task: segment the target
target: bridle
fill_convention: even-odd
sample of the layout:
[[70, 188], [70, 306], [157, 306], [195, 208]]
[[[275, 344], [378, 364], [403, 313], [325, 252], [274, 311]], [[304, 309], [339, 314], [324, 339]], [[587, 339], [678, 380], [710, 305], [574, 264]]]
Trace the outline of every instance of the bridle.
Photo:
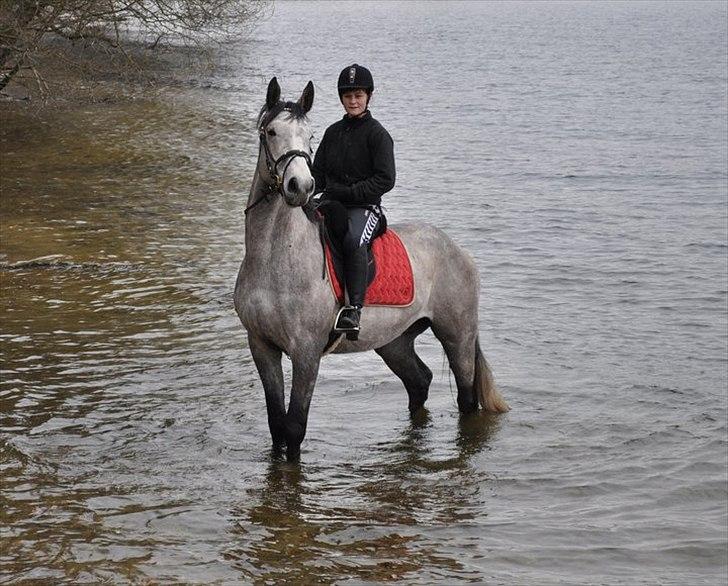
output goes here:
[[[266, 184], [266, 189], [262, 195], [254, 202], [244, 210], [245, 215], [253, 208], [263, 201], [267, 201], [270, 195], [276, 192], [283, 197], [285, 196], [284, 187], [284, 179], [286, 171], [294, 159], [298, 157], [303, 157], [310, 169], [312, 165], [312, 159], [308, 152], [297, 149], [292, 149], [285, 152], [276, 159], [272, 156], [267, 139], [267, 132], [268, 116], [264, 115], [261, 120], [258, 130], [259, 140], [264, 152], [267, 171], [272, 182]], [[287, 159], [280, 175], [278, 172], [279, 165]], [[280, 111], [291, 111], [287, 107]]]

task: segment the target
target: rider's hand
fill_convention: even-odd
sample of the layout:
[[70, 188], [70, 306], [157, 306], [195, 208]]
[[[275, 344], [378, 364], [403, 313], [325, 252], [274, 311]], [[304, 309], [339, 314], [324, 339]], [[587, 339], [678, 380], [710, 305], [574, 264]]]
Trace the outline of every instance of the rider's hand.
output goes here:
[[335, 182], [331, 182], [327, 184], [325, 194], [326, 192], [327, 199], [330, 199], [338, 201], [345, 201], [349, 198], [350, 194], [350, 188], [343, 184]]

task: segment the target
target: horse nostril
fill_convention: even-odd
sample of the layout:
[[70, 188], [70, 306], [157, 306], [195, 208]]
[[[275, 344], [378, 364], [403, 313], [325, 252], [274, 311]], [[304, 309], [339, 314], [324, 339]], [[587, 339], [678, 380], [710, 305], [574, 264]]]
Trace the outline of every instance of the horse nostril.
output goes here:
[[291, 192], [297, 192], [298, 190], [298, 183], [297, 179], [294, 177], [289, 180], [288, 185], [288, 190]]
[[314, 184], [314, 180], [312, 179], [313, 180], [309, 181], [306, 187], [306, 193], [310, 193], [309, 194], [313, 192], [315, 186]]

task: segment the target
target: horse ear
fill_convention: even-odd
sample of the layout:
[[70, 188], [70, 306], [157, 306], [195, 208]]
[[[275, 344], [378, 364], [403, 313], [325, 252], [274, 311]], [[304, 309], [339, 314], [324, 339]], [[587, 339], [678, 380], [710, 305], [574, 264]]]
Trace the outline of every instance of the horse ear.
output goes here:
[[275, 76], [270, 80], [267, 90], [266, 103], [267, 109], [270, 109], [278, 103], [280, 99], [281, 91], [280, 87]]
[[306, 113], [310, 110], [313, 104], [314, 96], [314, 87], [312, 81], [309, 81], [303, 91], [298, 103]]

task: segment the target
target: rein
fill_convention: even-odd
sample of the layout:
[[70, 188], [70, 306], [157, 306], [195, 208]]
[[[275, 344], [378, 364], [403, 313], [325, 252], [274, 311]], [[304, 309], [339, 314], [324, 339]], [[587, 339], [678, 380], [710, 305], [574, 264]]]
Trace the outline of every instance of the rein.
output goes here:
[[[272, 193], [276, 192], [283, 197], [284, 195], [284, 179], [286, 171], [293, 160], [297, 157], [303, 157], [310, 169], [312, 165], [312, 160], [309, 153], [298, 149], [292, 149], [285, 152], [275, 160], [271, 153], [266, 136], [267, 126], [265, 117], [260, 126], [258, 131], [260, 144], [263, 148], [266, 162], [266, 167], [272, 183], [266, 183], [266, 191], [255, 201], [244, 210], [245, 215], [246, 214], [264, 200], [267, 201]], [[282, 161], [288, 159], [280, 174], [278, 172], [278, 167]]]

